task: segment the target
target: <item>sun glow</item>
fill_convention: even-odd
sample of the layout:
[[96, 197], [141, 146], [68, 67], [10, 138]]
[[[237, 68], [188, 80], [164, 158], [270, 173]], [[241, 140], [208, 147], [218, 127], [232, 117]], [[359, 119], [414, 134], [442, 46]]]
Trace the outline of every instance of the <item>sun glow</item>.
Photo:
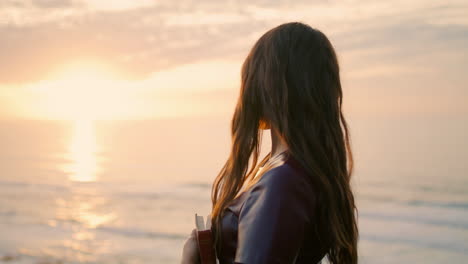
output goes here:
[[235, 87], [239, 81], [238, 71], [239, 63], [231, 60], [227, 61], [219, 60], [183, 65], [171, 68], [158, 70], [140, 79], [133, 79], [121, 69], [117, 71], [115, 67], [97, 62], [89, 62], [73, 63], [62, 66], [60, 70], [46, 76], [42, 80], [22, 84], [18, 86], [8, 86], [8, 99], [3, 111], [11, 113], [19, 117], [38, 119], [75, 121], [73, 120], [124, 120], [145, 119], [201, 115], [216, 115], [230, 113], [231, 106], [222, 101], [233, 102]]
[[110, 68], [98, 63], [76, 63], [64, 67], [58, 72], [51, 75], [45, 80], [33, 84], [28, 88], [34, 95], [34, 101], [31, 105], [42, 111], [41, 115], [49, 117], [53, 119], [76, 120], [86, 120], [111, 119], [117, 116], [124, 116], [133, 110], [128, 109], [129, 94], [131, 85], [128, 81], [119, 78]]

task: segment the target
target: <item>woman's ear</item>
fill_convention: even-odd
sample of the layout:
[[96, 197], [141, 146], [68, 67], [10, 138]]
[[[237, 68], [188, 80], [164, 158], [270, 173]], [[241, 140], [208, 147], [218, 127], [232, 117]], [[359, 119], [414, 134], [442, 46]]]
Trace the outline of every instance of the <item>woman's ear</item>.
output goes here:
[[269, 123], [262, 119], [261, 118], [259, 125], [259, 129], [266, 130], [270, 129], [271, 128]]

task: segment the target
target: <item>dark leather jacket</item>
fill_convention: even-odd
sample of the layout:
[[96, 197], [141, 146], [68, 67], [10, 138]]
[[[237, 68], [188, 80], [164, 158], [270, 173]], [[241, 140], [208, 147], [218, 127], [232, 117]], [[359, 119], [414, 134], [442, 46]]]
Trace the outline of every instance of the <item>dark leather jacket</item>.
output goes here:
[[217, 254], [221, 264], [228, 263], [258, 264], [263, 263], [319, 263], [325, 254], [325, 248], [319, 244], [314, 218], [316, 203], [316, 193], [307, 179], [304, 171], [293, 158], [289, 157], [285, 163], [268, 171], [250, 188], [232, 201], [224, 213], [221, 224], [222, 239], [217, 246]]

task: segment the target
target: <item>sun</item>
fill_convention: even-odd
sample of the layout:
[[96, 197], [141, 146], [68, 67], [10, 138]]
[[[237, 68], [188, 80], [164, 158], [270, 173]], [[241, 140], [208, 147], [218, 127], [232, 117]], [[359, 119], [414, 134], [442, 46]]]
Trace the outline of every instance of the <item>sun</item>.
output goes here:
[[35, 100], [32, 103], [34, 109], [40, 109], [41, 115], [52, 119], [81, 120], [111, 119], [123, 114], [125, 114], [128, 97], [128, 87], [132, 85], [120, 77], [109, 67], [103, 64], [95, 62], [80, 62], [66, 65], [56, 72], [48, 76], [47, 79], [33, 84], [28, 89], [34, 93]]

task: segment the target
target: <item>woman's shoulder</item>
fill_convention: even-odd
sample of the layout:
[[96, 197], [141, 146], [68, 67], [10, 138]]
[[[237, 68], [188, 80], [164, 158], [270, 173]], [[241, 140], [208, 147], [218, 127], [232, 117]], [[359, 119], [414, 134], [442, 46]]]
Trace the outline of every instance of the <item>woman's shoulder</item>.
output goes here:
[[244, 198], [245, 199], [239, 211], [239, 216], [244, 219], [246, 215], [261, 215], [266, 214], [269, 219], [287, 218], [292, 215], [296, 216], [296, 220], [303, 219], [305, 223], [312, 221], [316, 206], [317, 196], [306, 172], [292, 160], [288, 159], [287, 161], [280, 165], [265, 172], [258, 181], [248, 192]]
[[297, 161], [292, 157], [288, 157], [283, 164], [273, 168], [264, 173], [258, 183], [258, 184], [263, 185], [280, 188], [278, 187], [290, 188], [295, 186], [300, 185], [306, 188], [311, 188], [310, 180], [308, 177], [307, 173]]
[[280, 197], [289, 197], [294, 196], [297, 198], [306, 200], [315, 201], [316, 194], [308, 174], [298, 162], [290, 156], [283, 164], [271, 169], [264, 173], [252, 190], [253, 191], [259, 190], [268, 192]]

